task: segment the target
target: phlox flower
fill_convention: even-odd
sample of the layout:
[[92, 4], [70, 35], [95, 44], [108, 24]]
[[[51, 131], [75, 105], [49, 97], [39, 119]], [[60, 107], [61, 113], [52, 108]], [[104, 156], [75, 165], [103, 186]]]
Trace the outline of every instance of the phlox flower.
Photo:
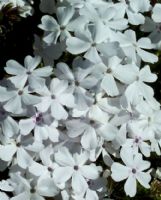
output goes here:
[[154, 54], [151, 53], [145, 50], [149, 49], [153, 49], [154, 48], [154, 44], [152, 44], [150, 39], [146, 37], [144, 37], [140, 38], [137, 42], [136, 35], [135, 31], [129, 29], [125, 31], [124, 34], [120, 32], [116, 33], [114, 39], [120, 43], [120, 45], [126, 56], [132, 59], [132, 61], [137, 62], [137, 56], [138, 56], [145, 62], [147, 62], [154, 63], [158, 61], [158, 57]]
[[38, 67], [41, 61], [41, 59], [38, 55], [37, 57], [26, 56], [24, 60], [24, 67], [16, 61], [15, 60], [11, 60], [7, 61], [5, 69], [6, 72], [11, 75], [15, 75], [9, 78], [9, 80], [16, 86], [24, 87], [26, 83], [33, 89], [38, 88], [42, 88], [45, 84], [45, 78], [51, 75], [52, 73], [52, 67], [50, 66], [45, 66], [41, 68], [36, 69], [34, 68]]
[[74, 97], [71, 91], [68, 90], [68, 81], [64, 80], [60, 80], [57, 78], [55, 78], [51, 80], [50, 87], [50, 91], [47, 87], [47, 86], [42, 90], [36, 91], [41, 95], [42, 95], [40, 103], [36, 105], [37, 109], [41, 112], [45, 112], [49, 109], [51, 110], [51, 114], [56, 120], [67, 119], [68, 117], [68, 113], [64, 107], [65, 106], [68, 108], [73, 108], [75, 105], [74, 101]]
[[127, 195], [131, 196], [129, 197], [134, 197], [136, 193], [137, 181], [146, 188], [150, 188], [149, 181], [150, 183], [151, 177], [149, 173], [150, 172], [144, 172], [144, 170], [147, 170], [150, 166], [150, 162], [146, 161], [145, 162], [142, 158], [142, 155], [140, 154], [139, 153], [134, 155], [132, 151], [133, 150], [125, 149], [123, 148], [120, 153], [121, 158], [123, 161], [125, 165], [119, 164], [121, 163], [114, 162], [111, 167], [112, 174], [111, 175], [113, 179], [117, 182], [119, 182], [125, 179], [127, 179], [124, 186], [124, 189]]
[[[98, 82], [97, 78], [93, 75], [92, 76], [93, 67], [89, 66], [89, 62], [84, 62], [80, 59], [74, 62], [73, 65], [73, 71], [71, 71], [71, 70], [67, 64], [63, 63], [58, 63], [55, 72], [56, 74], [60, 79], [67, 80], [69, 81], [70, 87], [73, 92], [75, 99], [76, 108], [79, 110], [86, 110], [93, 102], [93, 98], [90, 94], [88, 90], [91, 89], [96, 86], [97, 82]], [[82, 65], [87, 66], [86, 68], [81, 68]]]
[[3, 107], [5, 110], [14, 114], [22, 114], [27, 106], [33, 105], [38, 103], [41, 101], [40, 97], [37, 96], [32, 94], [32, 92], [29, 88], [28, 86], [24, 87], [23, 86], [19, 87], [15, 85], [15, 88], [12, 84], [10, 87], [11, 88], [0, 87], [0, 91], [1, 95], [0, 98], [0, 102], [3, 102]]
[[[61, 149], [60, 148], [56, 154], [55, 152], [55, 160], [60, 166], [55, 169], [53, 176], [54, 179], [57, 184], [62, 183], [64, 183], [70, 179], [72, 179], [71, 182], [72, 189], [73, 189], [76, 194], [84, 194], [88, 187], [87, 180], [85, 179], [96, 179], [99, 177], [99, 173], [97, 168], [94, 164], [89, 165], [85, 163], [88, 161], [88, 154], [85, 152], [81, 152], [80, 154], [76, 153], [72, 155], [68, 150], [67, 148], [63, 147]], [[62, 175], [63, 173], [63, 177]]]
[[82, 24], [84, 19], [84, 17], [82, 21], [82, 17], [74, 19], [73, 18], [75, 11], [73, 7], [69, 6], [67, 8], [67, 6], [65, 7], [58, 7], [56, 13], [58, 22], [52, 17], [48, 15], [43, 16], [41, 20], [41, 24], [39, 26], [41, 29], [46, 31], [47, 33], [47, 34], [43, 39], [47, 44], [56, 43], [57, 43], [58, 38], [60, 37], [60, 41], [62, 41], [69, 37], [71, 35], [70, 32], [75, 30], [77, 26], [77, 23]]
[[99, 20], [97, 20], [93, 25], [89, 26], [88, 27], [87, 29], [83, 30], [79, 30], [75, 33], [75, 37], [69, 37], [66, 42], [67, 47], [67, 51], [74, 55], [82, 53], [86, 53], [84, 55], [84, 57], [94, 63], [98, 63], [101, 62], [101, 59], [99, 55], [98, 51], [101, 51], [101, 47], [99, 50], [99, 45], [104, 42], [105, 42], [108, 37], [108, 33], [105, 25]]

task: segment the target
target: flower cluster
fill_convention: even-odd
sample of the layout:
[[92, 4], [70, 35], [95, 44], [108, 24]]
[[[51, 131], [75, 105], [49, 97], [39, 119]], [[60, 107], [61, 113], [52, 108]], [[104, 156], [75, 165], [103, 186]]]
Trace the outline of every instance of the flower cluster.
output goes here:
[[[118, 182], [127, 179], [124, 186], [125, 193], [131, 197], [136, 195], [138, 181], [144, 188], [150, 188], [151, 172], [149, 159], [153, 151], [161, 156], [161, 115], [160, 104], [154, 97], [154, 92], [150, 84], [157, 80], [157, 75], [151, 72], [150, 65], [157, 62], [156, 50], [161, 48], [161, 4], [151, 5], [149, 0], [120, 0], [116, 1], [92, 0], [60, 0], [56, 2], [51, 0], [42, 0], [40, 4], [40, 10], [45, 13], [38, 27], [44, 31], [42, 38], [35, 35], [34, 56], [26, 55], [23, 65], [12, 59], [7, 61], [5, 68], [7, 75], [1, 82], [0, 89], [0, 171], [9, 170], [9, 179], [0, 181], [0, 199], [7, 200], [43, 200], [47, 197], [52, 197], [56, 200], [97, 200], [110, 199], [110, 194], [107, 185], [107, 176], [111, 176], [114, 181]], [[10, 199], [8, 192], [14, 194]], [[160, 167], [156, 170], [160, 174]]]

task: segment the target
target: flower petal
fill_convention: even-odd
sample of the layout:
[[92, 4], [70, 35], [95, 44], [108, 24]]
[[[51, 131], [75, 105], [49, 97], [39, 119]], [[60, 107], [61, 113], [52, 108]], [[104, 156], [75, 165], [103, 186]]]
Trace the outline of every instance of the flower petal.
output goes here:
[[114, 162], [111, 167], [112, 174], [111, 175], [111, 176], [113, 179], [114, 180], [117, 182], [121, 181], [125, 179], [129, 176], [129, 168], [119, 163]]
[[134, 197], [136, 193], [136, 186], [137, 188], [136, 183], [136, 178], [132, 175], [130, 175], [126, 182], [124, 186], [124, 189], [127, 195], [131, 196], [129, 197]]

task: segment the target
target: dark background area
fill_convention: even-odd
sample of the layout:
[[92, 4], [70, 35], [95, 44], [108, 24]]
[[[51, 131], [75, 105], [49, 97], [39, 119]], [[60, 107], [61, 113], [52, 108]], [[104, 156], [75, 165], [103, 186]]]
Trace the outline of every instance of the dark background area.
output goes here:
[[29, 55], [33, 55], [33, 50], [34, 34], [41, 34], [41, 30], [36, 26], [40, 23], [43, 13], [40, 12], [39, 7], [39, 0], [35, 0], [33, 5], [35, 12], [34, 10], [33, 16], [29, 16], [25, 18], [21, 17], [20, 17], [19, 13], [21, 12], [19, 8], [14, 8], [10, 5], [0, 11], [0, 78], [1, 80], [4, 76], [4, 72], [3, 68], [4, 68], [7, 61], [7, 60], [12, 59], [16, 60], [21, 63], [23, 64], [23, 63], [25, 56]]

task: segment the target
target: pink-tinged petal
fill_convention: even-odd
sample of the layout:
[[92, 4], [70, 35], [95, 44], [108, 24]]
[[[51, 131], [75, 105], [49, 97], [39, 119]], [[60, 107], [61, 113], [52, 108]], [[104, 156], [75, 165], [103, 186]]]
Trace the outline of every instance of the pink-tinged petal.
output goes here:
[[91, 164], [92, 165], [84, 165], [80, 167], [80, 171], [81, 173], [85, 178], [94, 180], [98, 178], [99, 177], [99, 173], [97, 167], [96, 166]]
[[76, 194], [84, 194], [88, 187], [88, 185], [85, 179], [80, 173], [81, 172], [77, 172], [77, 171], [73, 173], [72, 178], [72, 187], [73, 189]]
[[119, 163], [114, 162], [111, 167], [112, 174], [111, 175], [112, 179], [116, 181], [117, 182], [121, 181], [125, 179], [129, 176], [129, 170], [131, 170], [127, 167]]
[[54, 170], [53, 177], [54, 180], [56, 184], [59, 184], [64, 183], [69, 180], [72, 176], [74, 170], [73, 167], [66, 166], [68, 167], [58, 167]]
[[35, 126], [35, 122], [33, 118], [28, 118], [30, 119], [20, 120], [19, 124], [20, 132], [22, 135], [27, 135], [33, 130]]
[[146, 189], [150, 188], [149, 181], [150, 183], [151, 177], [149, 173], [141, 172], [137, 172], [136, 177], [140, 184], [146, 188], [148, 188]]
[[136, 182], [136, 178], [132, 175], [130, 175], [125, 183], [124, 188], [125, 191], [127, 195], [131, 196], [129, 197], [134, 197], [136, 193], [136, 189], [137, 185]]
[[78, 38], [74, 37], [71, 37], [67, 39], [66, 43], [67, 47], [67, 51], [68, 51], [73, 54], [75, 55], [78, 54], [85, 52], [90, 48], [91, 44]]

